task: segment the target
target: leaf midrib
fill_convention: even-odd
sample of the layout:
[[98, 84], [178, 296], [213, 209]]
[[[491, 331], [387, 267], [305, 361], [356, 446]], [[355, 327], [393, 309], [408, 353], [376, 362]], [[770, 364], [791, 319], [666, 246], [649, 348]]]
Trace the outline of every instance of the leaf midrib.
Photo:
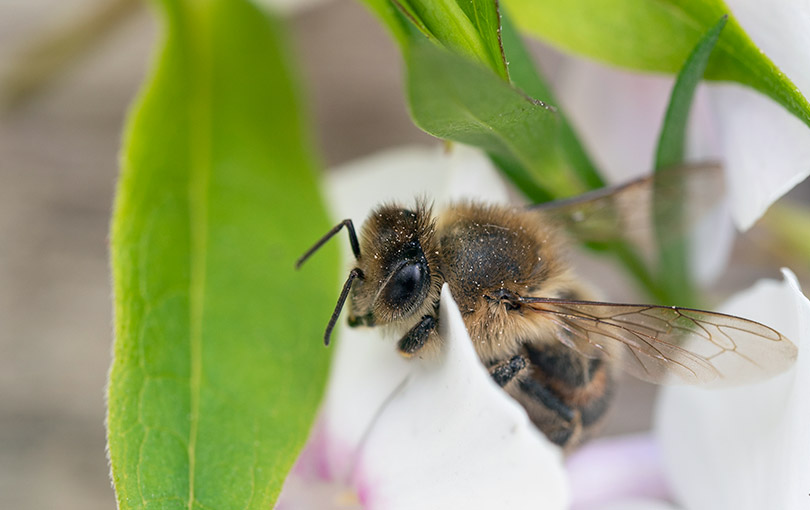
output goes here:
[[[195, 495], [196, 447], [198, 433], [201, 395], [202, 357], [202, 329], [206, 278], [208, 199], [209, 180], [212, 167], [211, 113], [210, 109], [212, 93], [212, 49], [210, 15], [210, 3], [200, 5], [188, 5], [189, 13], [195, 20], [189, 33], [190, 37], [198, 39], [190, 44], [191, 68], [196, 77], [194, 89], [189, 101], [190, 141], [188, 195], [190, 231], [189, 337], [190, 375], [189, 379], [190, 415], [188, 450], [189, 489], [188, 496], [188, 510], [193, 510]], [[200, 48], [198, 53], [193, 52], [193, 48]]]

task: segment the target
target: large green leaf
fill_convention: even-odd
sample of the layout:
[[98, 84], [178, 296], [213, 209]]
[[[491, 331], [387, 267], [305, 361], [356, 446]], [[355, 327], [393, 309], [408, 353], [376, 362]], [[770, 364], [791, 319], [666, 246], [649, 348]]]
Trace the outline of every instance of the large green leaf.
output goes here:
[[[616, 65], [642, 70], [677, 73], [690, 53], [696, 41], [715, 24], [720, 17], [730, 12], [723, 0], [572, 0], [563, 2], [550, 0], [506, 0], [521, 28], [563, 49]], [[771, 97], [810, 126], [810, 104], [786, 76], [759, 50], [732, 16], [719, 40], [710, 60], [705, 75], [706, 79], [735, 81], [753, 88]]]
[[[510, 79], [518, 87], [530, 96], [552, 105], [559, 104], [546, 81], [539, 72], [520, 36], [507, 13], [501, 12], [502, 27], [501, 31], [503, 48], [508, 64]], [[590, 159], [585, 150], [562, 111], [558, 109], [557, 112], [560, 119], [558, 138], [557, 142], [562, 150], [571, 168], [586, 184], [588, 189], [594, 189], [606, 186], [594, 164]]]
[[510, 168], [518, 169], [538, 188], [555, 197], [570, 196], [583, 190], [584, 186], [569, 169], [557, 141], [559, 130], [559, 119], [555, 112], [547, 106], [521, 93], [490, 71], [466, 59], [450, 53], [424, 39], [414, 38], [407, 56], [409, 101], [414, 122], [427, 132], [435, 136], [480, 147]]
[[292, 270], [297, 255], [329, 227], [317, 192], [313, 160], [298, 110], [295, 84], [291, 81], [278, 25], [244, 0], [213, 0], [205, 2], [164, 2], [164, 41], [152, 77], [134, 108], [126, 135], [112, 230], [112, 259], [115, 301], [115, 347], [109, 387], [108, 436], [113, 478], [120, 508], [181, 508], [186, 509], [271, 508], [286, 474], [304, 442], [323, 389], [328, 359], [320, 341], [324, 319], [331, 312], [333, 283], [336, 278], [335, 254], [318, 256], [301, 274]]

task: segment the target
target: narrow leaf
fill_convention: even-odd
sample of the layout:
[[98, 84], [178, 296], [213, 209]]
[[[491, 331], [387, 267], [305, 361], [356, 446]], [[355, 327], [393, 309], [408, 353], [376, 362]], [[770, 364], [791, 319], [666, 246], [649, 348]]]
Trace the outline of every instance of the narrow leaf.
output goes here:
[[[676, 73], [692, 50], [695, 41], [714, 25], [717, 19], [730, 11], [722, 0], [660, 0], [654, 1], [620, 0], [605, 2], [598, 0], [575, 0], [564, 2], [545, 0], [505, 0], [516, 16], [521, 28], [546, 41], [561, 48], [612, 64], [641, 70]], [[710, 80], [735, 81], [753, 88], [775, 100], [810, 127], [810, 104], [797, 88], [751, 40], [736, 20], [731, 16], [706, 70], [705, 77]]]
[[660, 134], [656, 151], [655, 166], [656, 171], [683, 163], [687, 124], [692, 102], [696, 88], [702, 78], [710, 57], [720, 36], [721, 32], [726, 25], [728, 17], [724, 15], [701, 39], [690, 54], [677, 77], [672, 91]]
[[[393, 0], [393, 4], [397, 6], [403, 14], [423, 35], [453, 52], [479, 62], [503, 78], [507, 78], [507, 69], [501, 49], [499, 31], [500, 21], [496, 0]], [[377, 5], [378, 11], [383, 6]]]
[[328, 359], [320, 340], [324, 319], [329, 315], [335, 277], [334, 253], [319, 254], [303, 272], [293, 272], [294, 260], [307, 245], [329, 228], [317, 192], [313, 162], [298, 109], [296, 87], [290, 76], [278, 24], [244, 0], [213, 0], [201, 3], [166, 2], [162, 4], [164, 41], [152, 75], [133, 111], [125, 139], [111, 238], [115, 302], [115, 343], [108, 398], [108, 442], [118, 508], [233, 508], [266, 509], [272, 506], [286, 474], [304, 442], [322, 392]]
[[[685, 196], [685, 183], [672, 179], [666, 179], [666, 189], [662, 188], [661, 179], [655, 179], [652, 202], [655, 233], [658, 249], [658, 283], [672, 302], [682, 306], [698, 306], [689, 262], [688, 237], [683, 224], [685, 220], [684, 207], [689, 205], [674, 197]], [[722, 31], [726, 25], [728, 17], [724, 15], [698, 42], [676, 78], [662, 126], [655, 157], [655, 170], [658, 175], [684, 163], [686, 130], [693, 97]]]
[[502, 47], [500, 30], [501, 23], [498, 0], [455, 0], [464, 12], [475, 28], [484, 45], [489, 61], [493, 64], [493, 68], [501, 77], [508, 77], [508, 70]]

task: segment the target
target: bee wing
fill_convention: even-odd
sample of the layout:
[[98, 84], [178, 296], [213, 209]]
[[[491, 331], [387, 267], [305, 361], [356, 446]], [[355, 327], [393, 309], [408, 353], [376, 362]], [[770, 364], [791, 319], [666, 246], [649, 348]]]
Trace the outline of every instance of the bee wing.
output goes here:
[[667, 222], [668, 237], [675, 239], [682, 236], [718, 205], [724, 192], [723, 170], [717, 164], [705, 164], [676, 167], [631, 181], [622, 185], [600, 189], [572, 198], [529, 206], [529, 209], [540, 211], [553, 222], [565, 228], [575, 239], [585, 242], [607, 242], [629, 239], [642, 246], [650, 245], [652, 241], [651, 209], [654, 195], [658, 214], [668, 217], [679, 218], [678, 222]]
[[641, 379], [658, 384], [671, 384], [675, 383], [725, 385], [752, 382], [783, 371], [790, 367], [797, 355], [797, 348], [792, 342], [772, 328], [751, 320], [719, 313], [693, 309], [650, 305], [621, 304], [541, 298], [524, 298], [522, 302], [534, 311], [542, 314], [555, 324], [558, 340], [588, 357], [605, 356], [615, 361], [627, 372]]

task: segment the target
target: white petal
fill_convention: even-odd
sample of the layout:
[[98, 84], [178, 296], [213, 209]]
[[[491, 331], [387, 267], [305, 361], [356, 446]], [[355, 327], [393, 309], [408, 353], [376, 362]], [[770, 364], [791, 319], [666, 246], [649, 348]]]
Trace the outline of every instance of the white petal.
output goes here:
[[505, 182], [490, 160], [480, 150], [461, 144], [453, 144], [446, 156], [448, 167], [446, 174], [434, 176], [442, 181], [440, 182], [438, 199], [443, 203], [465, 199], [477, 200], [486, 202], [503, 203], [507, 202], [509, 194]]
[[736, 237], [736, 231], [732, 222], [729, 201], [721, 198], [716, 206], [702, 218], [698, 222], [694, 227], [689, 243], [689, 254], [693, 276], [698, 283], [705, 286], [709, 285], [724, 272]]
[[408, 146], [385, 150], [334, 168], [327, 173], [328, 197], [334, 217], [339, 219], [352, 218], [358, 226], [374, 207], [385, 202], [396, 202], [408, 206], [418, 197], [426, 197], [440, 207], [450, 200], [465, 198], [497, 202], [503, 202], [508, 198], [505, 184], [486, 156], [478, 150], [461, 144], [453, 144], [448, 152], [443, 144], [431, 146]]
[[739, 229], [748, 230], [770, 205], [810, 174], [810, 129], [799, 120], [770, 99], [752, 90], [736, 85], [711, 85], [711, 94], [717, 113], [717, 121], [724, 152], [724, 163], [728, 179], [733, 218]]
[[382, 411], [364, 445], [355, 480], [360, 483], [359, 494], [366, 508], [392, 510], [463, 508], [467, 510], [501, 508], [563, 509], [567, 507], [568, 496], [560, 449], [552, 444], [533, 427], [523, 409], [496, 386], [476, 356], [457, 308], [445, 284], [442, 294], [440, 313], [440, 332], [444, 341], [441, 355], [436, 359], [412, 360], [413, 370], [407, 383]]
[[[582, 141], [609, 182], [617, 184], [652, 172], [660, 130], [674, 81], [672, 77], [635, 73], [572, 57], [564, 57], [555, 82], [562, 108], [571, 119]], [[718, 210], [702, 220], [694, 237], [691, 258], [696, 280], [707, 285], [724, 270], [734, 237], [734, 229], [722, 197], [718, 197]], [[718, 161], [720, 157], [720, 144], [706, 87], [700, 86], [697, 91], [692, 106], [687, 133], [686, 160], [691, 162]]]
[[327, 479], [348, 481], [356, 459], [356, 451], [363, 436], [373, 424], [375, 415], [398, 385], [403, 382], [413, 368], [396, 350], [395, 338], [385, 338], [380, 329], [364, 328], [343, 328], [333, 346], [336, 350], [332, 362], [328, 384], [321, 415], [322, 426], [321, 467]]
[[[427, 196], [441, 204], [452, 198], [467, 197], [494, 200], [506, 200], [506, 188], [487, 158], [476, 150], [456, 144], [449, 153], [441, 145], [429, 147], [418, 146], [393, 149], [361, 159], [333, 170], [328, 174], [329, 200], [335, 219], [353, 218], [359, 227], [372, 208], [384, 202], [397, 201], [404, 204], [412, 203], [416, 197]], [[347, 328], [339, 326], [333, 346], [335, 350], [328, 386], [318, 428], [310, 441], [317, 440], [317, 462], [320, 475], [330, 480], [347, 480], [356, 458], [355, 451], [383, 403], [414, 367], [396, 352], [393, 338], [387, 338], [383, 329]], [[449, 189], [451, 185], [464, 189], [463, 193]]]
[[579, 58], [567, 58], [563, 67], [555, 88], [563, 110], [571, 120], [587, 150], [609, 182], [620, 183], [649, 173], [651, 169], [660, 126], [666, 107], [669, 92], [672, 85], [672, 79], [664, 76], [635, 74]]
[[713, 390], [679, 387], [666, 388], [662, 393], [657, 414], [656, 427], [661, 439], [668, 476], [675, 494], [688, 510], [714, 510], [720, 508], [733, 508], [737, 510], [776, 508], [783, 510], [808, 509], [810, 486], [810, 361], [810, 302], [801, 293], [793, 275], [785, 270], [785, 282], [763, 280], [728, 303], [722, 311], [754, 319], [774, 327], [798, 344], [799, 354], [796, 365], [786, 373], [764, 382], [731, 389]]
[[[770, 99], [755, 92], [735, 86], [719, 86], [719, 90], [712, 94], [717, 101], [721, 132], [731, 178], [735, 220], [738, 226], [744, 230], [750, 227], [772, 203], [810, 174], [810, 130], [807, 126]], [[792, 1], [728, 0], [727, 4], [741, 25], [754, 42], [793, 82], [806, 97], [810, 97], [810, 3], [806, 0]]]
[[810, 93], [810, 20], [810, 0], [770, 0], [766, 2], [759, 0], [726, 0], [726, 4], [730, 7], [736, 19], [758, 47], [790, 78], [807, 98]]
[[[607, 66], [580, 58], [566, 57], [555, 86], [562, 108], [575, 126], [580, 138], [610, 183], [620, 183], [649, 173], [653, 168], [655, 151], [674, 80], [671, 76], [635, 73]], [[700, 86], [693, 101], [687, 137], [687, 160], [692, 161], [716, 160], [719, 156], [718, 143], [714, 131], [706, 91]]]

